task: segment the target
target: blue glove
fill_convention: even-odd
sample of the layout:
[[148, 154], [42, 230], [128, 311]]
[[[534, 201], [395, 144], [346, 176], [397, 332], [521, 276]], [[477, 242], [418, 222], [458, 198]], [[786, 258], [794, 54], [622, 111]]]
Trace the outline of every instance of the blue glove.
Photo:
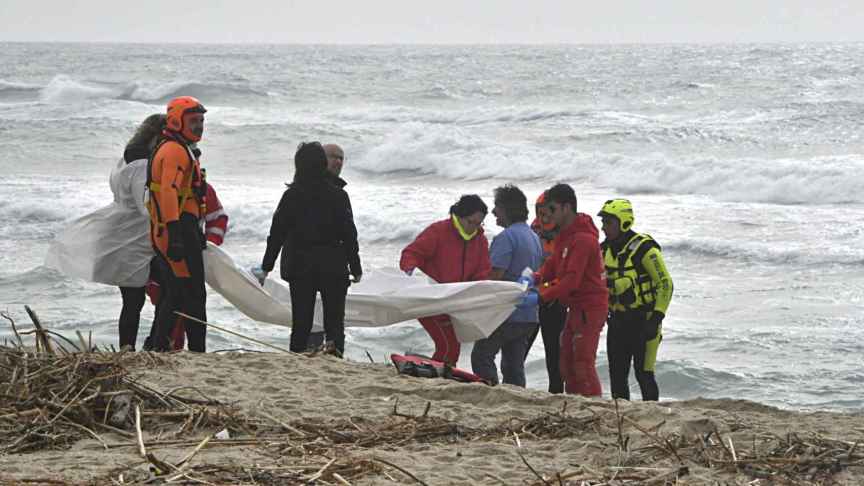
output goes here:
[[521, 276], [517, 279], [517, 283], [521, 285], [526, 285], [529, 289], [534, 287], [534, 280], [533, 276], [529, 277], [530, 276]]
[[263, 286], [269, 272], [265, 272], [259, 264], [258, 266], [252, 267], [250, 271], [254, 277], [258, 280], [259, 284]]
[[518, 308], [523, 308], [537, 306], [539, 302], [539, 297], [537, 292], [533, 290], [530, 290], [523, 293], [520, 302], [515, 306]]

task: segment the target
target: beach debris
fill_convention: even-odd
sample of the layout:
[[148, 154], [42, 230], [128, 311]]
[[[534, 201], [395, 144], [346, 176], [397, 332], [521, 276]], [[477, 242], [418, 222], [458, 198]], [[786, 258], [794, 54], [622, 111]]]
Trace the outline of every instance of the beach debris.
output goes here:
[[[633, 403], [620, 408], [616, 402], [570, 398], [558, 407], [533, 416], [503, 418], [500, 422], [480, 422], [456, 415], [436, 401], [396, 393], [378, 414], [298, 417], [260, 405], [248, 411], [209, 396], [192, 385], [164, 390], [134, 374], [135, 370], [176, 367], [173, 354], [98, 351], [83, 334], [76, 341], [64, 340], [41, 324], [35, 329], [15, 328], [16, 342], [0, 347], [0, 455], [67, 448], [83, 439], [93, 440], [83, 448], [126, 449], [138, 459], [86, 484], [314, 484], [318, 485], [367, 483], [438, 484], [400, 455], [399, 451], [455, 447], [457, 458], [477, 444], [513, 445], [514, 463], [525, 471], [519, 480], [486, 475], [499, 483], [544, 485], [709, 484], [852, 484], [864, 475], [864, 435], [857, 429], [842, 437], [827, 437], [810, 431], [779, 434], [767, 425], [746, 416], [689, 417], [684, 421], [670, 421], [670, 414], [645, 413], [652, 406]], [[551, 445], [574, 451], [564, 468], [531, 454]], [[14, 484], [71, 484], [52, 478], [15, 478]], [[243, 458], [210, 453], [216, 449], [241, 448]], [[465, 484], [477, 484], [476, 478], [465, 478]], [[25, 347], [27, 335], [37, 342]]]
[[[35, 313], [27, 306], [28, 313], [36, 326], [33, 330], [16, 330], [17, 342], [14, 346], [0, 345], [0, 454], [14, 454], [46, 449], [63, 449], [83, 438], [94, 438], [107, 449], [108, 444], [102, 434], [114, 434], [128, 438], [133, 437], [133, 421], [141, 418], [157, 434], [173, 437], [194, 432], [199, 428], [220, 425], [243, 429], [243, 421], [237, 410], [216, 400], [184, 396], [181, 391], [188, 392], [191, 388], [161, 392], [131, 375], [128, 369], [170, 366], [165, 355], [127, 352], [107, 352], [95, 350], [90, 340], [79, 334], [79, 342], [61, 339], [60, 335], [44, 328]], [[35, 334], [35, 347], [26, 347], [21, 336]], [[141, 417], [133, 417], [132, 410], [140, 411]]]
[[712, 420], [704, 417], [696, 419], [682, 421], [679, 427], [680, 431], [679, 433], [682, 438], [691, 439], [702, 436], [702, 437], [706, 437], [717, 429], [717, 424]]

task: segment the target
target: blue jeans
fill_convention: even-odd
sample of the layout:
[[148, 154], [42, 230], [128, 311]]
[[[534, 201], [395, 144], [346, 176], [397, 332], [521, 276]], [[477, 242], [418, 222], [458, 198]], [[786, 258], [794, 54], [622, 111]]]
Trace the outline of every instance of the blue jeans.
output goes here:
[[522, 387], [526, 386], [524, 363], [527, 355], [529, 338], [536, 330], [539, 323], [513, 322], [505, 322], [488, 337], [475, 342], [471, 356], [472, 368], [473, 372], [491, 384], [495, 385], [499, 383], [495, 358], [499, 350], [502, 352], [501, 369], [503, 376], [503, 383]]

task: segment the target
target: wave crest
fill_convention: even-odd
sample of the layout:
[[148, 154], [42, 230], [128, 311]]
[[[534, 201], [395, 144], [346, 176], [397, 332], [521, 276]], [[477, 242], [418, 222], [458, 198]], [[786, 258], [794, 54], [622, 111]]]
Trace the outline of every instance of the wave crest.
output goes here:
[[552, 181], [586, 181], [627, 194], [646, 193], [696, 194], [711, 196], [719, 200], [784, 204], [864, 203], [864, 178], [849, 176], [862, 172], [864, 161], [859, 155], [837, 155], [808, 159], [725, 158], [695, 154], [691, 157], [675, 156], [657, 152], [638, 156], [614, 153], [589, 152], [570, 147], [559, 148], [522, 142], [485, 138], [482, 133], [469, 127], [432, 125], [427, 123], [407, 122], [354, 162], [354, 167], [371, 173], [408, 172], [423, 175], [437, 175], [447, 178], [475, 180], [493, 178]]
[[202, 100], [228, 101], [246, 97], [265, 98], [269, 94], [249, 87], [248, 84], [236, 83], [175, 82], [153, 86], [146, 86], [135, 83], [131, 89], [123, 93], [125, 97], [131, 100], [149, 102], [164, 102], [179, 96], [192, 96]]
[[235, 82], [215, 82], [181, 81], [160, 84], [136, 82], [128, 83], [112, 83], [76, 80], [66, 75], [56, 75], [45, 87], [4, 82], [0, 79], [0, 98], [38, 95], [42, 102], [57, 104], [61, 103], [68, 104], [93, 99], [110, 99], [142, 102], [147, 103], [162, 103], [181, 95], [197, 97], [206, 103], [230, 103], [252, 98], [261, 99], [269, 96], [266, 92], [255, 89], [246, 81], [239, 79]]
[[0, 101], [10, 102], [23, 101], [35, 101], [38, 97], [41, 87], [36, 85], [5, 81], [7, 80], [0, 79]]

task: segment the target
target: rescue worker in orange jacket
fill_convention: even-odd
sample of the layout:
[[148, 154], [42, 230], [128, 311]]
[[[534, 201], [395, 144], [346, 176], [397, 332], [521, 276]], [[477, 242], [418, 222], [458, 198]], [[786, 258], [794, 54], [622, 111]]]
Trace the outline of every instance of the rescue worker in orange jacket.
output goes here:
[[[223, 243], [224, 237], [227, 232], [229, 218], [222, 205], [213, 186], [207, 182], [205, 176], [206, 194], [205, 199], [204, 228], [207, 241], [219, 246]], [[156, 308], [158, 313], [162, 285], [158, 270], [158, 265], [151, 265], [151, 273], [145, 287], [146, 295], [150, 297], [151, 302]], [[176, 351], [183, 350], [185, 346], [186, 327], [184, 318], [177, 317], [171, 336], [172, 350]], [[152, 340], [152, 333], [156, 331], [151, 328], [151, 335], [148, 339]], [[206, 173], [202, 167], [202, 174]], [[151, 350], [152, 345], [148, 345]]]
[[[172, 99], [167, 105], [166, 126], [162, 140], [151, 157], [148, 182], [152, 240], [160, 273], [164, 280], [164, 295], [155, 320], [152, 347], [158, 351], [167, 351], [170, 347], [169, 337], [176, 319], [175, 311], [180, 311], [206, 322], [204, 275], [202, 252], [205, 244], [200, 225], [206, 192], [195, 145], [202, 138], [206, 109], [198, 100], [188, 95]], [[185, 319], [190, 351], [205, 352], [205, 325]]]

